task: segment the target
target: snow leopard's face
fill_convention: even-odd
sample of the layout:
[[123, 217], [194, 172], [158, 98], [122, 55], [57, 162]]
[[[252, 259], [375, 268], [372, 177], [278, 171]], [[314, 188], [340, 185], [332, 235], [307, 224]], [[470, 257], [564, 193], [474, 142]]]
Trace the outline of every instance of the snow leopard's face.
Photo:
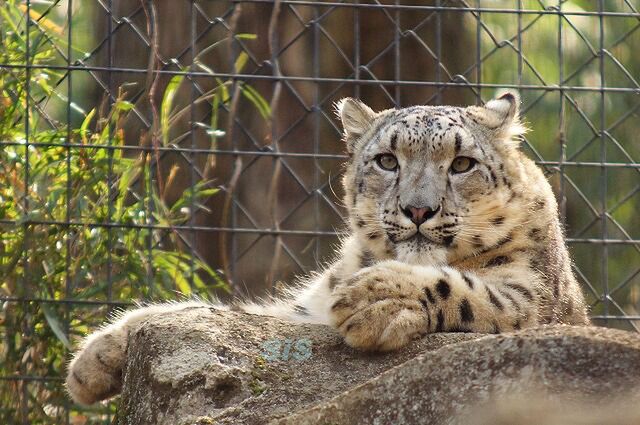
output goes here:
[[484, 234], [505, 221], [504, 208], [513, 196], [513, 176], [508, 165], [515, 148], [509, 140], [520, 128], [517, 123], [518, 95], [508, 93], [482, 107], [467, 108], [418, 106], [396, 110], [389, 110], [376, 114], [364, 105], [354, 100], [343, 101], [339, 106], [345, 129], [345, 138], [352, 156], [344, 179], [352, 229], [372, 241], [384, 241], [387, 251], [393, 251], [395, 259], [415, 264], [444, 263], [448, 251], [462, 245], [481, 248]]

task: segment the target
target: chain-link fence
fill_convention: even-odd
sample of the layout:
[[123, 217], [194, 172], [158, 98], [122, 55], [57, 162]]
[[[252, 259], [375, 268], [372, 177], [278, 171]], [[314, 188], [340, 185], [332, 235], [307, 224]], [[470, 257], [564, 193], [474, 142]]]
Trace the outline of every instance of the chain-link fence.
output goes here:
[[295, 275], [311, 271], [330, 255], [343, 225], [340, 176], [345, 155], [332, 103], [345, 96], [357, 96], [376, 109], [415, 104], [473, 104], [488, 100], [499, 87], [520, 89], [526, 121], [532, 129], [522, 146], [547, 172], [557, 194], [576, 270], [598, 324], [634, 330], [640, 317], [640, 165], [640, 84], [640, 14], [634, 1], [435, 0], [427, 1], [292, 1], [0, 0], [0, 333], [0, 423], [110, 423], [114, 404], [88, 408], [73, 405], [64, 394], [63, 375], [72, 345], [103, 321], [112, 308], [131, 305], [133, 300], [175, 299], [181, 294], [209, 297], [250, 296], [276, 292]]

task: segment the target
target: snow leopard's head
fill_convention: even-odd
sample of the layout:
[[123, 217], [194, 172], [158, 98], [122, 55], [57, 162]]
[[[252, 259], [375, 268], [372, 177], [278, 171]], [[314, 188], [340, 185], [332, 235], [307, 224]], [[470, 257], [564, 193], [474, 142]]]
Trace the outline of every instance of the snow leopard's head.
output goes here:
[[335, 105], [344, 129], [344, 137], [350, 157], [343, 182], [345, 186], [345, 203], [349, 211], [349, 223], [353, 231], [369, 246], [383, 247], [389, 257], [415, 264], [445, 263], [450, 250], [462, 249], [466, 251], [481, 250], [503, 235], [499, 228], [510, 220], [509, 205], [517, 196], [520, 184], [518, 162], [521, 158], [516, 138], [525, 131], [518, 120], [519, 102], [518, 93], [506, 92], [483, 106], [458, 107], [444, 106], [419, 106], [375, 112], [358, 100], [347, 98]]

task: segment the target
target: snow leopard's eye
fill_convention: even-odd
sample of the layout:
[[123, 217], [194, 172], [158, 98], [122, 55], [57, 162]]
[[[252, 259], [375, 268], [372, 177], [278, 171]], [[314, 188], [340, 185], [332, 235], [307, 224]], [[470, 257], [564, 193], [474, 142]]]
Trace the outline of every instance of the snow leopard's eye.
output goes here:
[[397, 159], [394, 155], [390, 154], [380, 154], [375, 158], [378, 165], [383, 169], [389, 171], [394, 171], [398, 168], [398, 163]]
[[451, 165], [450, 169], [451, 173], [463, 173], [468, 171], [472, 169], [477, 162], [475, 159], [469, 157], [459, 156], [454, 159]]

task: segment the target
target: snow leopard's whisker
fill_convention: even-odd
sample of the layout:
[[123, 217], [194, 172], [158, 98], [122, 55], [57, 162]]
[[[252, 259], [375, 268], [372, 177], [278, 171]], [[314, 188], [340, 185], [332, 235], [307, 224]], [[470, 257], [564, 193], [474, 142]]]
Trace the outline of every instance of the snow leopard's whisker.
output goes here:
[[464, 226], [466, 227], [462, 227], [460, 231], [463, 232], [481, 232], [492, 231], [496, 229], [496, 227], [494, 226]]

